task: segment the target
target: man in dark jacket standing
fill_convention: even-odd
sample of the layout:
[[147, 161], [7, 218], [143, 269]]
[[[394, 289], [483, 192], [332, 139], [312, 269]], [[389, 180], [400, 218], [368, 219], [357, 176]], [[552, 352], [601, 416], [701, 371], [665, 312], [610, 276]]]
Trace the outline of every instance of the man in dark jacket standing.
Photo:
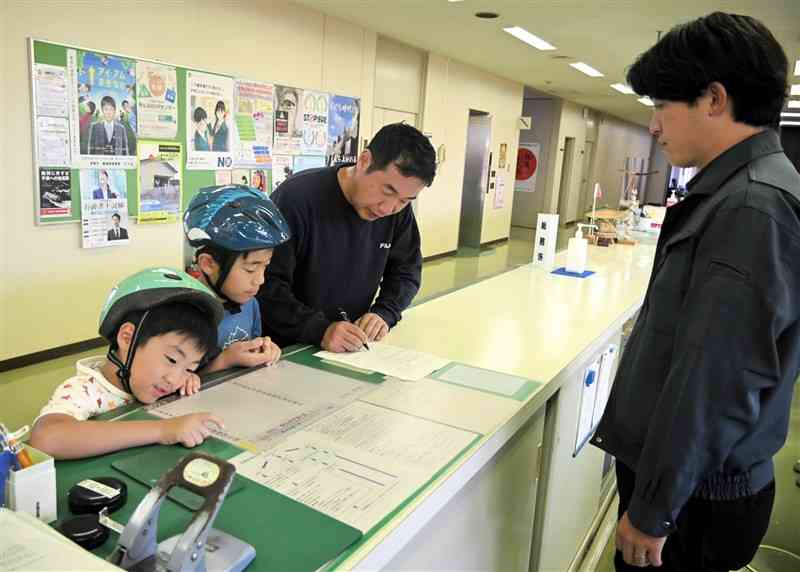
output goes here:
[[639, 58], [628, 72], [628, 82], [638, 94], [650, 96], [655, 105], [649, 129], [674, 165], [700, 167], [685, 200], [667, 210], [643, 307], [620, 364], [608, 405], [592, 442], [616, 457], [620, 503], [615, 564], [617, 571], [652, 566], [678, 571], [739, 569], [751, 560], [767, 529], [774, 499], [773, 456], [786, 441], [793, 388], [800, 364], [800, 177], [783, 152], [776, 132], [786, 93], [787, 57], [773, 36], [760, 22], [750, 17], [716, 13], [675, 28]]

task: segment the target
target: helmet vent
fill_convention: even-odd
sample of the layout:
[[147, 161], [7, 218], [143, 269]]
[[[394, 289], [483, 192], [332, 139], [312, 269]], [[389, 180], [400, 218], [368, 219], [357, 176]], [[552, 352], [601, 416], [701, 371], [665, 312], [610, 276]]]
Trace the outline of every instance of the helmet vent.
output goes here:
[[178, 281], [182, 281], [181, 277], [173, 273], [165, 273], [164, 276], [166, 278]]

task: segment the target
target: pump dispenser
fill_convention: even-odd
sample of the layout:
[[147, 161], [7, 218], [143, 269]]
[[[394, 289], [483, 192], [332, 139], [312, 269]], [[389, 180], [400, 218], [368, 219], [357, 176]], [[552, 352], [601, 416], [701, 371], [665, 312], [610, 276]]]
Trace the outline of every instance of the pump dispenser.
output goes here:
[[588, 249], [588, 242], [583, 236], [582, 227], [596, 228], [594, 225], [578, 224], [578, 228], [573, 238], [569, 239], [568, 243], [567, 258], [565, 270], [570, 273], [583, 274], [586, 269], [586, 265]]
[[674, 190], [670, 193], [672, 194], [667, 198], [666, 203], [666, 207], [670, 207], [679, 202], [678, 198]]

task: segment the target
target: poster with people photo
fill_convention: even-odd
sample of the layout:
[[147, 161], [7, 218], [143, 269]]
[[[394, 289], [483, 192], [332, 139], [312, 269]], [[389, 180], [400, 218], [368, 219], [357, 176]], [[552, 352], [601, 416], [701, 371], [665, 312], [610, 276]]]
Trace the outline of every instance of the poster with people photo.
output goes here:
[[93, 248], [126, 245], [130, 240], [128, 226], [127, 178], [124, 170], [98, 169], [85, 169], [80, 171], [82, 242], [83, 248]]
[[177, 84], [176, 69], [170, 66], [149, 62], [138, 61], [136, 65], [137, 93], [138, 133], [139, 137], [149, 137], [161, 139], [173, 139], [177, 137], [178, 115]]
[[303, 91], [302, 89], [287, 86], [275, 85], [274, 139], [273, 154], [292, 155], [300, 154], [303, 140], [303, 133], [304, 125], [301, 110]]
[[327, 149], [328, 127], [328, 116], [330, 96], [326, 93], [307, 90], [303, 93], [301, 110], [303, 121], [303, 137], [300, 154], [310, 156], [325, 156]]
[[232, 165], [232, 142], [235, 137], [235, 123], [232, 118], [234, 83], [233, 78], [189, 71], [187, 75], [186, 83], [187, 95], [187, 116], [186, 143], [187, 155], [186, 168], [193, 170], [205, 170], [230, 169]]
[[256, 169], [251, 171], [250, 186], [262, 192], [267, 195], [271, 194], [271, 169]]
[[149, 141], [140, 141], [139, 148], [139, 170], [138, 183], [139, 187], [138, 218], [139, 223], [167, 223], [176, 222], [180, 216], [181, 196], [181, 175], [182, 147], [180, 143]]
[[130, 59], [71, 49], [67, 51], [67, 69], [71, 84], [70, 111], [72, 159], [74, 168], [104, 168], [131, 169], [136, 167], [136, 153], [137, 137], [136, 133], [135, 62]]
[[359, 135], [360, 111], [360, 99], [351, 97], [331, 95], [328, 134], [328, 149], [326, 155], [326, 165], [331, 166], [346, 163], [355, 163], [357, 159]]
[[241, 80], [235, 80], [235, 119], [237, 130], [237, 147], [234, 159], [234, 166], [241, 167], [270, 167], [273, 139], [274, 113], [274, 84]]
[[273, 155], [272, 170], [272, 191], [276, 190], [281, 183], [292, 175], [294, 170], [294, 157], [290, 155]]
[[39, 215], [40, 219], [55, 218], [67, 216], [71, 216], [72, 212], [71, 205], [71, 170], [67, 168], [39, 168], [39, 177], [40, 208]]

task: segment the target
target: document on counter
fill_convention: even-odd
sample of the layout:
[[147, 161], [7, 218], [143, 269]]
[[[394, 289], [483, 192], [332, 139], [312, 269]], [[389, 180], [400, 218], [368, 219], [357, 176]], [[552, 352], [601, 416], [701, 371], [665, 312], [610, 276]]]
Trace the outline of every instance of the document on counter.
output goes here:
[[350, 353], [339, 353], [324, 351], [318, 352], [314, 355], [326, 361], [370, 371], [378, 372], [388, 376], [410, 381], [416, 381], [426, 377], [432, 373], [448, 364], [449, 360], [433, 355], [379, 342], [369, 342], [369, 349]]
[[15, 512], [9, 509], [0, 508], [0, 530], [7, 532], [0, 535], [0, 570], [5, 572], [78, 570], [90, 572], [120, 570], [114, 566], [80, 547], [64, 537], [51, 527], [25, 512]]
[[374, 390], [375, 385], [286, 361], [281, 361], [272, 367], [262, 368], [202, 391], [196, 395], [157, 403], [148, 408], [149, 413], [162, 418], [170, 418], [192, 413], [209, 411], [221, 417], [225, 424], [225, 429], [212, 428], [212, 433], [217, 437], [249, 450], [266, 450], [291, 433], [337, 410]]
[[479, 434], [455, 428], [362, 402], [354, 402], [341, 410], [288, 437], [275, 448], [258, 454], [246, 452], [231, 459], [239, 474], [358, 529], [366, 533], [413, 496], [418, 490], [480, 438]]

